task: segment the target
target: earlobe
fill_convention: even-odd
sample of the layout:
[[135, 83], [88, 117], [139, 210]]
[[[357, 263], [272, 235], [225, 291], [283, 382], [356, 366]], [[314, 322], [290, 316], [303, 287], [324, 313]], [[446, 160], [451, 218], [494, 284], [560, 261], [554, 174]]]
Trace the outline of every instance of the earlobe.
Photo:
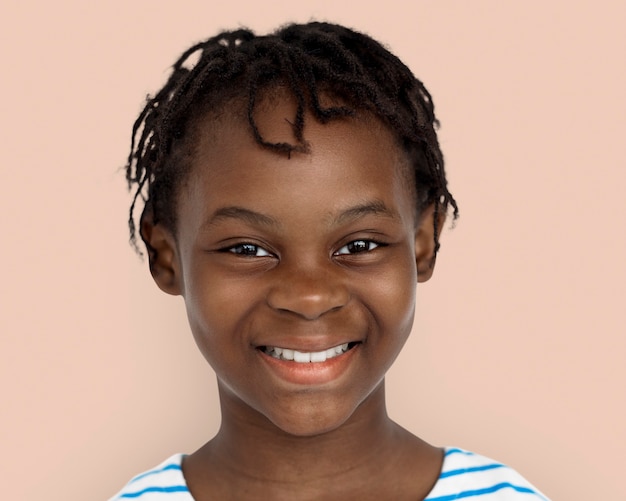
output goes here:
[[141, 237], [145, 244], [149, 258], [149, 265], [150, 271], [154, 280], [161, 290], [169, 294], [178, 295], [182, 294], [179, 263], [174, 238], [170, 231], [160, 224], [154, 224], [152, 216], [148, 211], [145, 211], [141, 218], [141, 225], [140, 229]]
[[424, 210], [420, 216], [415, 235], [415, 250], [418, 282], [425, 282], [431, 278], [435, 266], [439, 236], [445, 222], [446, 216], [445, 212], [440, 209], [435, 211], [435, 203]]

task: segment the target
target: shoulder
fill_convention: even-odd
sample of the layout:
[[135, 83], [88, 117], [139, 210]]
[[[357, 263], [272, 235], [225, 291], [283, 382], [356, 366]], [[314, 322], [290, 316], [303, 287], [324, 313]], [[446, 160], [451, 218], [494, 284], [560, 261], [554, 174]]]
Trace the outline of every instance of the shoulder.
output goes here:
[[457, 448], [446, 448], [442, 470], [437, 482], [427, 497], [424, 501], [450, 501], [468, 498], [473, 500], [479, 498], [491, 501], [549, 501], [547, 497], [532, 485], [516, 471], [509, 467], [492, 459]]
[[133, 499], [140, 501], [193, 501], [185, 481], [182, 471], [182, 466], [183, 454], [176, 454], [157, 466], [143, 473], [136, 476], [118, 493], [108, 501], [122, 501]]

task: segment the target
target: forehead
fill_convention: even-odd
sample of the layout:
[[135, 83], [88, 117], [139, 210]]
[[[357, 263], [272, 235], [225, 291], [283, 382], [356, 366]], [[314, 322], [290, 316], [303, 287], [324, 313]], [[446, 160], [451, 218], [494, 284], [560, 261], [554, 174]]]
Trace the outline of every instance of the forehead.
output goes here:
[[[363, 198], [384, 197], [402, 211], [414, 216], [413, 182], [406, 182], [411, 176], [410, 162], [388, 127], [370, 113], [358, 111], [355, 116], [332, 120], [323, 125], [307, 112], [304, 117], [304, 137], [305, 151], [295, 151], [288, 155], [276, 152], [259, 144], [242, 109], [243, 105], [238, 102], [230, 112], [227, 107], [217, 114], [211, 113], [197, 123], [196, 140], [190, 174], [183, 189], [188, 194], [181, 199], [201, 198], [208, 205], [248, 204], [265, 205], [274, 202], [273, 208], [279, 208], [281, 200], [287, 206], [298, 207], [313, 206], [316, 200], [330, 211], [344, 203], [348, 205], [356, 203]], [[265, 142], [297, 144], [293, 126], [297, 107], [294, 100], [277, 93], [265, 97], [254, 109], [254, 120]]]

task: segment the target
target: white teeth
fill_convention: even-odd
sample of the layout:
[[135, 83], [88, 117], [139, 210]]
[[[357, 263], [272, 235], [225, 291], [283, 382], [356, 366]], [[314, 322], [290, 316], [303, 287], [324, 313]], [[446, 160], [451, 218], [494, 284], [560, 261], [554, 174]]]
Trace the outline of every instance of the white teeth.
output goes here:
[[344, 343], [344, 344], [318, 352], [302, 352], [295, 350], [268, 346], [263, 348], [264, 352], [278, 359], [293, 361], [299, 363], [315, 363], [324, 362], [329, 359], [333, 358], [348, 351], [348, 343]]
[[296, 351], [294, 351], [294, 361], [300, 363], [306, 363], [311, 362], [311, 353], [302, 352]]
[[334, 349], [337, 354], [340, 354], [348, 350], [348, 343], [345, 343], [341, 345], [334, 348]]
[[313, 362], [322, 362], [326, 361], [326, 351], [323, 351], [319, 352], [314, 352], [310, 353], [310, 361]]

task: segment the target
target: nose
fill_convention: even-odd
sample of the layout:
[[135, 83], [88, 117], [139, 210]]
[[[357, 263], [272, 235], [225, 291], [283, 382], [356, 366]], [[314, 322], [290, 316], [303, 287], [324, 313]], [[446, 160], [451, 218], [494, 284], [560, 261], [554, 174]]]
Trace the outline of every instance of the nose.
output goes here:
[[319, 267], [311, 269], [296, 266], [289, 269], [285, 269], [276, 277], [276, 281], [267, 295], [267, 302], [271, 308], [277, 311], [292, 313], [308, 320], [314, 320], [330, 312], [338, 310], [347, 304], [349, 297], [349, 293], [344, 283], [337, 275], [341, 274], [339, 270], [333, 271]]

